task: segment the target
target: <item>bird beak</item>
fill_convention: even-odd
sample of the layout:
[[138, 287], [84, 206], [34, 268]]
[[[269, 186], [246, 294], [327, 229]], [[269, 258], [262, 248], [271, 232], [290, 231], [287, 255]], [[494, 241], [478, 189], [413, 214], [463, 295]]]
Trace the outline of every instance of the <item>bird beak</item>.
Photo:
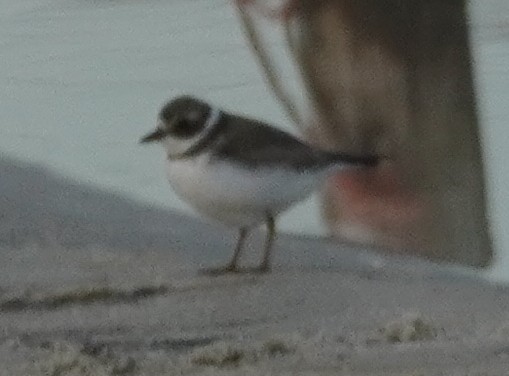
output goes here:
[[152, 132], [151, 132], [140, 139], [140, 143], [149, 143], [153, 142], [158, 141], [165, 137], [165, 132], [159, 128], [157, 128], [157, 129]]

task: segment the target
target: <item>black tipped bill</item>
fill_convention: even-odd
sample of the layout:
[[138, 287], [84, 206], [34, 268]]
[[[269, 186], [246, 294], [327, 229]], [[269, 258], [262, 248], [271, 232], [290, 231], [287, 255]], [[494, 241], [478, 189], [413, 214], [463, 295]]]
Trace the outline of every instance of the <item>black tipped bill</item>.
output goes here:
[[154, 132], [149, 133], [140, 139], [140, 143], [149, 143], [153, 142], [158, 141], [165, 137], [165, 132], [159, 128], [153, 131]]

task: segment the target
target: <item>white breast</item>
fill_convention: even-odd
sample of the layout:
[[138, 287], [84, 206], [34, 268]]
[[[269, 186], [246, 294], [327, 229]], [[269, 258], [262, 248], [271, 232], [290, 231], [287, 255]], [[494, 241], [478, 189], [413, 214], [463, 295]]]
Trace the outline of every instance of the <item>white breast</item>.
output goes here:
[[304, 199], [309, 195], [320, 181], [316, 173], [310, 174], [297, 173], [286, 169], [249, 169], [235, 165], [222, 162], [209, 163], [208, 154], [190, 159], [168, 161], [167, 170], [170, 183], [177, 194], [201, 212], [208, 216], [230, 225], [238, 227], [255, 225], [264, 221], [268, 213], [275, 215], [283, 211], [296, 202]]

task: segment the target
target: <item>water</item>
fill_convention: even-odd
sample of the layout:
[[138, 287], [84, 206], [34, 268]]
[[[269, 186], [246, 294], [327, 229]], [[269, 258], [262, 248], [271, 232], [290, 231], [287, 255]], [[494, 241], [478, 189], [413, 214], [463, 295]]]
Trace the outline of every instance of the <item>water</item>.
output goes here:
[[[178, 94], [192, 93], [225, 108], [272, 122], [293, 131], [289, 120], [265, 85], [262, 75], [246, 44], [229, 0], [182, 0], [141, 2], [137, 1], [19, 0], [0, 0], [0, 105], [0, 151], [10, 156], [42, 164], [80, 181], [107, 188], [146, 202], [194, 213], [171, 193], [165, 181], [162, 151], [157, 148], [142, 148], [137, 143], [140, 136], [154, 126], [155, 116], [162, 102]], [[472, 3], [472, 19], [477, 82], [481, 96], [483, 140], [486, 146], [491, 204], [497, 247], [501, 256], [496, 268], [497, 275], [503, 277], [509, 270], [509, 235], [503, 232], [509, 222], [509, 203], [504, 190], [509, 186], [509, 172], [504, 167], [505, 150], [509, 142], [509, 132], [505, 123], [509, 116], [509, 6], [506, 0], [485, 0]], [[283, 216], [280, 225], [287, 231], [319, 234], [323, 232], [318, 213], [318, 200], [314, 197]], [[274, 36], [272, 44], [277, 45], [282, 42]], [[288, 79], [294, 77], [293, 72], [284, 72]]]
[[509, 141], [509, 130], [506, 123], [509, 118], [509, 2], [501, 0], [473, 1], [471, 5], [472, 38], [475, 64], [475, 74], [480, 112], [481, 132], [486, 169], [490, 218], [495, 248], [497, 252], [497, 259], [491, 275], [498, 279], [509, 280], [509, 233], [506, 229], [509, 225], [509, 200], [506, 192], [509, 186], [509, 171], [506, 166], [507, 148]]

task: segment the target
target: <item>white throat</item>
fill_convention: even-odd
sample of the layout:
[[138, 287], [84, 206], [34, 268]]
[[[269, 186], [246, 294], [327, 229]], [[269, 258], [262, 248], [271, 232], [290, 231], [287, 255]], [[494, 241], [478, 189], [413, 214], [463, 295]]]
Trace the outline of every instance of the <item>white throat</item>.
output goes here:
[[214, 130], [220, 119], [221, 115], [221, 110], [215, 107], [211, 107], [209, 114], [205, 122], [203, 129], [197, 134], [193, 137], [186, 139], [182, 139], [171, 137], [166, 137], [163, 142], [164, 147], [166, 148], [167, 154], [169, 159], [174, 158], [178, 158], [178, 156], [184, 154], [197, 144], [208, 137], [210, 133]]
[[211, 107], [209, 115], [205, 123], [203, 133], [207, 132], [208, 134], [208, 130], [212, 129], [218, 122], [221, 115], [221, 113], [220, 109], [215, 107]]

